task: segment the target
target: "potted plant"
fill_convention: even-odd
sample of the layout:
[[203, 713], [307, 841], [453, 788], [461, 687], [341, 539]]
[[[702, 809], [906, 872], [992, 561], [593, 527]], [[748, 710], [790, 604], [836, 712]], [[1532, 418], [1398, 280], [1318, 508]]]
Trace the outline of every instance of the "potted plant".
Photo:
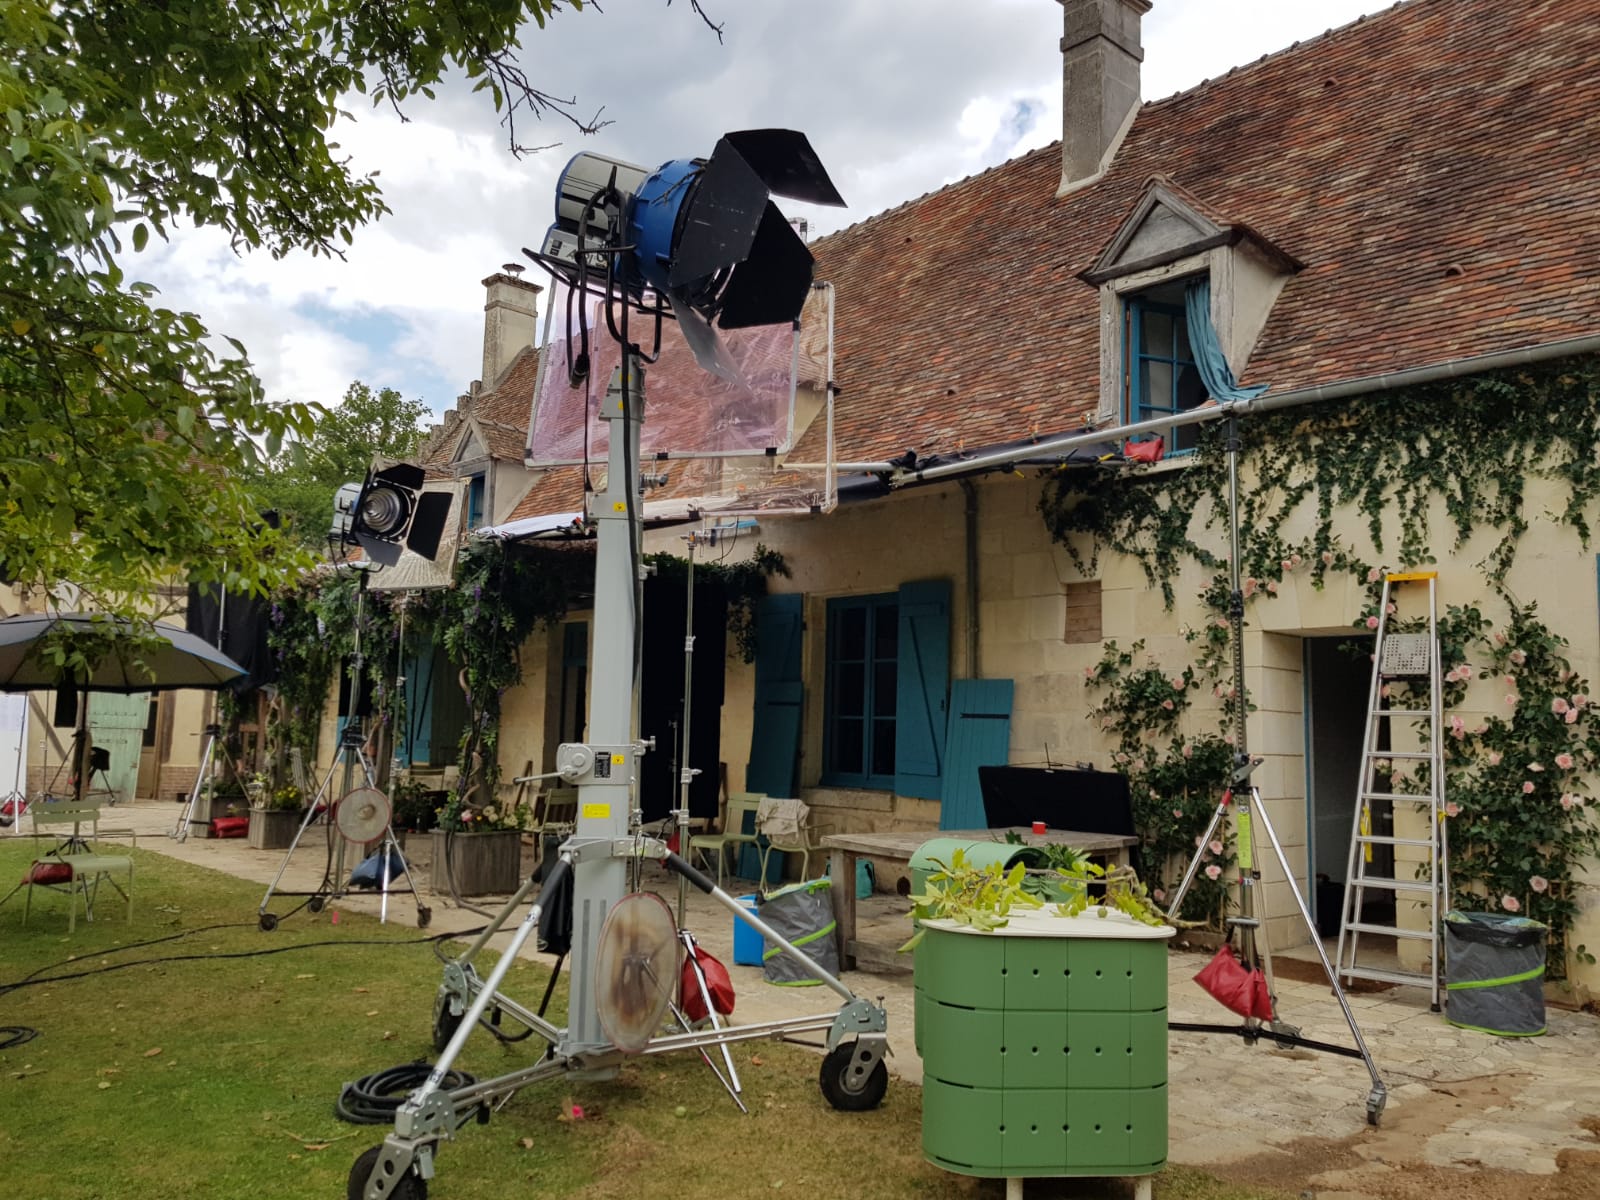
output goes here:
[[296, 830], [302, 818], [304, 807], [300, 789], [291, 783], [269, 791], [267, 777], [257, 774], [246, 787], [251, 798], [248, 843], [251, 848], [269, 850], [286, 848], [292, 844]]
[[522, 833], [531, 827], [531, 812], [526, 803], [498, 800], [479, 805], [451, 790], [438, 816], [438, 826], [431, 831], [431, 889], [437, 893], [464, 896], [513, 893], [521, 883]]
[[1167, 1155], [1167, 940], [1174, 934], [1130, 870], [1108, 872], [1082, 859], [1032, 878], [1024, 864], [972, 866], [958, 849], [912, 900], [919, 929], [905, 948], [916, 950], [914, 1036], [924, 1067], [923, 1137], [925, 1158], [946, 1169], [978, 1177], [1147, 1176], [1161, 1169]]

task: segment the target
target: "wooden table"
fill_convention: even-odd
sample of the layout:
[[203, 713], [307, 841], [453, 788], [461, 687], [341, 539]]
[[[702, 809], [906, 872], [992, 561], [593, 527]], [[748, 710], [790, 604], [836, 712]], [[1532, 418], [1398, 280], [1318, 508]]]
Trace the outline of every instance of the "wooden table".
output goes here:
[[1051, 829], [1039, 835], [1024, 827], [962, 830], [930, 830], [833, 834], [822, 837], [819, 845], [830, 852], [831, 895], [835, 914], [842, 970], [860, 966], [891, 970], [910, 970], [907, 956], [899, 955], [894, 944], [862, 942], [856, 938], [856, 862], [863, 857], [906, 863], [930, 840], [948, 838], [975, 841], [1007, 842], [1008, 835], [1017, 835], [1022, 845], [1066, 845], [1090, 855], [1110, 859], [1113, 865], [1126, 865], [1129, 848], [1138, 844], [1137, 837]]

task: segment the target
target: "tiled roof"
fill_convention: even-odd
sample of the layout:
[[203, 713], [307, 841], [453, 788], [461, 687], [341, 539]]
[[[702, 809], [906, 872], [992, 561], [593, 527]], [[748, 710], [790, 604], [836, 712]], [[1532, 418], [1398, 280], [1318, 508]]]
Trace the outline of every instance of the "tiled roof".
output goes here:
[[[1153, 175], [1167, 176], [1221, 220], [1251, 228], [1306, 265], [1282, 291], [1241, 378], [1279, 392], [1589, 334], [1600, 324], [1600, 175], [1594, 168], [1600, 134], [1600, 0], [1414, 0], [1142, 108], [1104, 179], [1059, 200], [1060, 145], [1043, 148], [817, 242], [818, 273], [837, 287], [837, 453], [841, 460], [877, 460], [910, 448], [939, 454], [1074, 428], [1098, 406], [1099, 297], [1077, 274], [1094, 262]], [[816, 453], [814, 427], [798, 454]]]

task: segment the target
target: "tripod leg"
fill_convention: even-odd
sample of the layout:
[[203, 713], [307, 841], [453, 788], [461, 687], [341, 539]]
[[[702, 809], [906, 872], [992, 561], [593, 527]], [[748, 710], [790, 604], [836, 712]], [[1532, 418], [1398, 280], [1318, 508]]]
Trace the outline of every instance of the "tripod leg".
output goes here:
[[[306, 814], [297, 830], [273, 879], [270, 883], [259, 907], [258, 912], [263, 919], [267, 916], [267, 908], [274, 892], [282, 880], [294, 853], [306, 831], [316, 816], [320, 805], [332, 779], [332, 769], [318, 789], [307, 808]], [[341, 747], [340, 754], [345, 753]]]
[[[700, 996], [713, 1028], [722, 1029], [722, 1023], [715, 1007], [705, 975], [696, 955], [696, 943], [691, 931], [680, 928], [680, 939], [685, 949]], [[727, 1072], [726, 1080], [716, 1069], [703, 1049], [702, 1056], [724, 1084], [742, 1111], [748, 1112], [740, 1096], [742, 1085], [736, 1070], [728, 1045], [724, 1043], [720, 1046]], [[687, 1032], [689, 1027], [686, 1022], [683, 1026]]]
[[1201, 837], [1201, 844], [1190, 859], [1182, 880], [1170, 899], [1166, 915], [1169, 922], [1175, 921], [1179, 916], [1182, 903], [1198, 872], [1205, 844], [1210, 841], [1217, 831], [1228, 810], [1232, 800], [1232, 791], [1226, 789], [1214, 810], [1210, 821]]
[[1363, 1061], [1368, 1070], [1372, 1085], [1367, 1102], [1368, 1124], [1377, 1125], [1386, 1102], [1387, 1092], [1334, 968], [1326, 955], [1307, 904], [1292, 873], [1274, 828], [1265, 811], [1260, 810], [1260, 819], [1280, 864], [1299, 913], [1307, 928], [1321, 964], [1328, 978]]

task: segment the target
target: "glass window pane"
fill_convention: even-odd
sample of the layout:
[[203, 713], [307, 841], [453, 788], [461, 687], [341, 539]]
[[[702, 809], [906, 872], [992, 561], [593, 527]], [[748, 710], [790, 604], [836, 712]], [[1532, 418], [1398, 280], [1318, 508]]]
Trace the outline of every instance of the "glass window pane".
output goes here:
[[897, 654], [898, 632], [898, 604], [887, 604], [874, 608], [874, 619], [873, 656], [880, 659], [894, 659]]
[[1173, 322], [1170, 316], [1163, 313], [1146, 310], [1141, 313], [1141, 353], [1171, 358], [1173, 345]]
[[862, 721], [841, 719], [835, 723], [833, 745], [833, 768], [838, 771], [853, 774], [861, 774], [864, 770], [864, 725]]
[[1177, 348], [1176, 357], [1183, 361], [1193, 361], [1193, 355], [1188, 335], [1186, 318], [1180, 317], [1175, 320], [1177, 335]]
[[874, 720], [873, 725], [873, 736], [871, 774], [885, 776], [893, 775], [895, 754], [895, 723], [891, 720]]
[[864, 712], [865, 667], [858, 663], [842, 663], [837, 666], [835, 677], [834, 702], [835, 711], [842, 716], [859, 716]]
[[1143, 360], [1141, 364], [1141, 394], [1143, 407], [1159, 412], [1173, 412], [1173, 372], [1171, 363], [1161, 361]]
[[896, 697], [897, 663], [893, 660], [875, 664], [873, 677], [874, 681], [872, 711], [875, 716], [893, 718], [896, 711]]
[[836, 644], [836, 656], [841, 659], [859, 660], [865, 658], [867, 612], [862, 606], [837, 609], [838, 629]]

